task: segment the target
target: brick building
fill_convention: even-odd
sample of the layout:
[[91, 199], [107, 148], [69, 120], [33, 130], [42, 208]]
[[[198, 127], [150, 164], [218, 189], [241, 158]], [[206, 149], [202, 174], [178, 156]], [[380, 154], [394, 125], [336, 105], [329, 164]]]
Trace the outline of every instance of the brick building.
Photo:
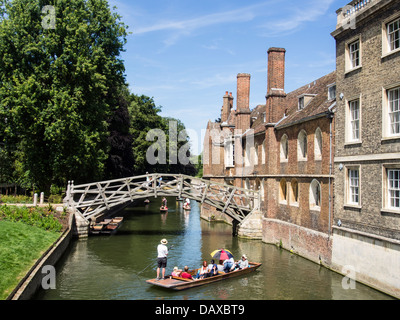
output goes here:
[[335, 192], [334, 235], [332, 258], [332, 266], [340, 271], [345, 265], [353, 269], [357, 279], [400, 296], [400, 2], [392, 0], [353, 1], [337, 11], [338, 17], [337, 29], [331, 33], [336, 40], [337, 78], [336, 82], [338, 95], [337, 103], [335, 163]]
[[[233, 94], [227, 92], [223, 99], [220, 123], [209, 122], [204, 145], [204, 177], [237, 186], [261, 191], [261, 218], [262, 240], [267, 243], [281, 243], [285, 249], [293, 250], [301, 255], [400, 298], [400, 4], [397, 0], [355, 0], [337, 11], [337, 26], [332, 35], [336, 41], [336, 71], [326, 75], [289, 93], [285, 93], [285, 49], [272, 47], [268, 51], [268, 69], [266, 103], [250, 109], [250, 74], [239, 74], [237, 80], [237, 108], [233, 110]], [[218, 216], [217, 211], [204, 207], [201, 214]], [[206, 162], [213, 155], [218, 155], [220, 162]]]
[[[227, 92], [223, 98], [220, 123], [208, 122], [204, 148], [204, 177], [217, 181], [243, 188], [261, 191], [261, 206], [263, 214], [259, 221], [263, 240], [268, 243], [281, 243], [286, 249], [291, 249], [312, 260], [330, 263], [331, 244], [330, 240], [333, 205], [330, 197], [333, 191], [332, 163], [335, 96], [335, 71], [288, 94], [284, 90], [285, 74], [285, 48], [269, 48], [268, 53], [268, 68], [266, 104], [250, 108], [250, 74], [240, 73], [237, 77], [237, 97], [236, 110], [233, 110], [233, 95]], [[203, 217], [217, 217], [224, 219], [218, 212], [204, 205], [202, 212]]]

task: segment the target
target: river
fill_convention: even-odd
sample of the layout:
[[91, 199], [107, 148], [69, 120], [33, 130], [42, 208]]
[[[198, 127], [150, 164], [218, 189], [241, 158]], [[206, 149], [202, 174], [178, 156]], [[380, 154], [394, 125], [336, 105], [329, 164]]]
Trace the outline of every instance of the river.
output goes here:
[[[117, 215], [125, 217], [123, 223], [115, 235], [91, 236], [86, 240], [73, 241], [63, 257], [56, 266], [56, 289], [40, 290], [34, 299], [41, 300], [219, 300], [368, 300], [392, 299], [392, 298], [360, 283], [356, 283], [355, 289], [346, 289], [342, 286], [343, 276], [331, 271], [308, 260], [272, 245], [268, 245], [259, 241], [240, 239], [232, 236], [231, 226], [223, 223], [211, 223], [200, 219], [200, 206], [191, 200], [192, 212], [183, 212], [182, 203], [168, 197], [169, 212], [165, 214], [159, 213], [160, 199], [152, 199], [151, 204], [126, 208]], [[181, 268], [187, 265], [191, 268], [200, 267], [203, 260], [211, 260], [210, 254], [214, 249], [227, 248], [238, 258], [245, 253], [251, 261], [264, 263], [255, 273], [232, 279], [182, 291], [170, 291], [147, 284], [144, 280], [156, 277], [156, 248], [162, 238], [168, 239], [168, 246], [174, 245], [169, 254], [167, 271], [171, 271], [174, 266]]]

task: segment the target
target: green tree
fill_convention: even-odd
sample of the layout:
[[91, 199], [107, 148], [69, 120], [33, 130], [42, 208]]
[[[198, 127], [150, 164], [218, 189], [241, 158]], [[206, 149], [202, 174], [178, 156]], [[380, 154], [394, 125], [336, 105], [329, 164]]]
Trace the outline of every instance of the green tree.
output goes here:
[[[109, 149], [107, 139], [109, 135], [108, 127], [112, 112], [118, 109], [118, 89], [125, 85], [124, 66], [120, 54], [126, 41], [126, 28], [117, 14], [112, 13], [106, 0], [15, 0], [11, 1], [3, 0], [1, 4], [0, 31], [0, 117], [0, 143], [4, 142], [6, 150], [19, 150], [19, 162], [25, 175], [24, 179], [44, 190], [49, 190], [51, 184], [66, 185], [67, 180], [72, 179], [78, 182], [98, 179], [103, 176]], [[55, 9], [55, 28], [45, 28], [43, 24], [47, 16], [41, 12], [44, 5], [53, 5]]]

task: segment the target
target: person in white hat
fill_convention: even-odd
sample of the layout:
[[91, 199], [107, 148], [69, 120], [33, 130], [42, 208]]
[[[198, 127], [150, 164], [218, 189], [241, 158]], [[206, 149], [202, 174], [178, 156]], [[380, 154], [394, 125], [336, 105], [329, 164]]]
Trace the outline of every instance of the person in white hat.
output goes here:
[[157, 280], [160, 280], [160, 269], [162, 270], [162, 277], [161, 279], [164, 280], [165, 278], [165, 269], [167, 265], [167, 263], [168, 249], [166, 245], [169, 242], [165, 239], [161, 239], [160, 243], [157, 248], [158, 255], [157, 258], [157, 266], [158, 264], [157, 271]]
[[247, 256], [244, 254], [243, 254], [240, 261], [238, 261], [237, 266], [239, 269], [243, 269], [249, 267], [249, 262], [248, 264]]

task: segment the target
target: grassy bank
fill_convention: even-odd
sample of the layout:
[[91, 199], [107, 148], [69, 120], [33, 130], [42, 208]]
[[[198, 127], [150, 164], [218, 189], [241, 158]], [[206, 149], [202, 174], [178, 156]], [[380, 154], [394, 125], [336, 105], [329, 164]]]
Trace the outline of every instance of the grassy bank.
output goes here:
[[64, 219], [63, 213], [59, 213], [58, 217], [54, 216], [55, 213], [50, 208], [32, 208], [9, 206], [0, 206], [0, 300], [4, 300], [8, 296], [37, 260], [59, 237], [63, 228], [63, 224], [59, 221]]

